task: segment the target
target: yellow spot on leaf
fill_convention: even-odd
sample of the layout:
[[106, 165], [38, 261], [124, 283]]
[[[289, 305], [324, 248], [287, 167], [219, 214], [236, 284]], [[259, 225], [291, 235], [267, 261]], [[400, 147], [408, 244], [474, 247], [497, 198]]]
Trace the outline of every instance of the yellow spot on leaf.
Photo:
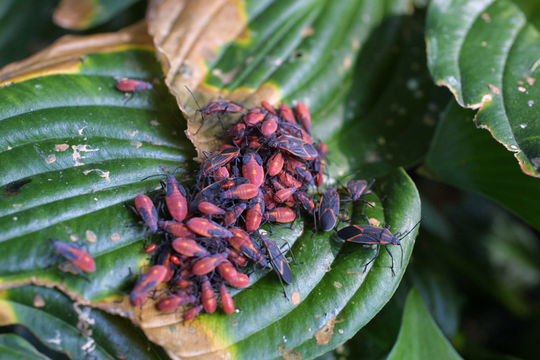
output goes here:
[[69, 145], [67, 144], [56, 144], [55, 147], [55, 151], [60, 152], [67, 150], [69, 147]]
[[298, 305], [300, 302], [301, 301], [301, 297], [300, 292], [293, 292], [291, 298], [292, 304], [294, 305]]

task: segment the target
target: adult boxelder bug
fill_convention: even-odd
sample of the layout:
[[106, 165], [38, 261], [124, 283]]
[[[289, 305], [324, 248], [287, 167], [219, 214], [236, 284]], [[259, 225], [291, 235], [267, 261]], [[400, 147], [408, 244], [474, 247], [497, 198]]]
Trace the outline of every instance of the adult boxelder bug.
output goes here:
[[148, 269], [139, 279], [131, 293], [130, 296], [131, 303], [135, 306], [142, 306], [142, 305], [146, 299], [148, 293], [162, 282], [165, 278], [168, 273], [167, 267], [162, 265], [156, 265]]
[[194, 217], [187, 220], [187, 225], [190, 230], [199, 235], [206, 237], [218, 237], [229, 238], [234, 235], [229, 231], [220, 225], [208, 219], [200, 217]]
[[207, 276], [202, 276], [202, 282], [201, 301], [205, 311], [208, 313], [214, 313], [217, 308], [217, 298], [215, 293], [213, 289]]
[[239, 228], [232, 228], [230, 229], [234, 236], [231, 238], [226, 239], [232, 247], [246, 256], [252, 260], [260, 264], [261, 266], [266, 267], [268, 264], [266, 260], [262, 255], [259, 250], [255, 245], [248, 234], [243, 230]]
[[94, 272], [96, 268], [95, 261], [87, 252], [72, 245], [61, 241], [55, 241], [51, 244], [56, 250], [60, 254], [64, 257], [71, 262], [71, 263], [77, 270], [87, 272]]
[[360, 199], [363, 194], [367, 193], [373, 184], [374, 180], [368, 184], [369, 183], [365, 180], [359, 180], [353, 179], [355, 180], [349, 180], [346, 185], [347, 191], [349, 192], [351, 201], [356, 201]]
[[243, 159], [242, 172], [242, 176], [250, 181], [250, 183], [258, 187], [262, 185], [264, 181], [264, 174], [263, 163], [261, 157], [257, 153], [249, 152], [244, 155]]
[[226, 314], [232, 314], [235, 310], [234, 302], [232, 298], [232, 297], [227, 290], [225, 285], [221, 283], [220, 290], [220, 297], [223, 309]]
[[[376, 251], [375, 255], [364, 267], [364, 272], [368, 265], [376, 259], [379, 253], [381, 245], [397, 245], [402, 249], [401, 244], [401, 240], [411, 232], [421, 222], [418, 222], [414, 227], [403, 235], [399, 233], [392, 234], [388, 228], [369, 225], [351, 225], [340, 229], [337, 233], [338, 237], [346, 241], [360, 244], [368, 246], [371, 245], [376, 245]], [[394, 263], [393, 257], [389, 249], [385, 246], [385, 249], [390, 256], [392, 261], [392, 273], [394, 273], [393, 265]], [[401, 249], [401, 257], [403, 257], [403, 253]]]
[[310, 214], [313, 214], [314, 209], [315, 211], [315, 206], [313, 201], [310, 196], [303, 192], [299, 191], [293, 194], [296, 201], [300, 203], [304, 209], [306, 211]]
[[235, 158], [239, 155], [240, 149], [234, 147], [232, 148], [227, 148], [223, 150], [214, 153], [207, 159], [201, 164], [201, 169], [200, 171], [202, 176], [207, 176], [219, 168], [226, 165]]
[[237, 103], [230, 101], [220, 99], [218, 100], [212, 101], [207, 104], [207, 106], [199, 110], [202, 114], [207, 115], [211, 115], [221, 113], [244, 113], [244, 107]]
[[226, 212], [223, 218], [223, 221], [226, 226], [231, 226], [235, 224], [237, 220], [244, 211], [246, 209], [247, 205], [246, 203], [241, 203], [237, 205], [231, 210]]
[[157, 226], [158, 218], [157, 211], [151, 199], [146, 195], [138, 195], [135, 199], [135, 207], [137, 211], [151, 231], [153, 232], [157, 231], [158, 225]]
[[318, 210], [319, 225], [321, 230], [325, 231], [329, 231], [333, 229], [337, 222], [337, 216], [339, 211], [340, 203], [339, 195], [335, 187], [331, 187], [326, 190], [321, 199], [320, 204]]
[[302, 139], [293, 136], [287, 135], [282, 135], [276, 139], [268, 142], [269, 146], [273, 147], [278, 148], [298, 157], [302, 159], [308, 160], [312, 160], [316, 159], [319, 155], [315, 148], [310, 144]]
[[263, 235], [259, 235], [261, 240], [265, 246], [271, 263], [274, 270], [283, 281], [288, 284], [292, 284], [292, 273], [289, 265], [287, 261], [277, 245], [273, 240]]

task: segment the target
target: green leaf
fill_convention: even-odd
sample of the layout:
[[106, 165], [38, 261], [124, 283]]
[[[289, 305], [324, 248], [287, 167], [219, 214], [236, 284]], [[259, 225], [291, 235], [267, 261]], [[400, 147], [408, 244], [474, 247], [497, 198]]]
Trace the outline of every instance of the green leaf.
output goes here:
[[[193, 156], [191, 148], [182, 132], [181, 118], [174, 102], [165, 94], [163, 85], [156, 84], [157, 92], [144, 92], [128, 97], [115, 89], [116, 77], [129, 77], [152, 81], [160, 77], [160, 70], [152, 51], [127, 50], [86, 55], [75, 73], [36, 77], [0, 89], [0, 97], [5, 105], [0, 111], [0, 160], [2, 164], [0, 206], [0, 226], [3, 230], [0, 236], [0, 283], [6, 285], [18, 282], [61, 283], [72, 295], [95, 301], [115, 294], [132, 281], [128, 276], [130, 269], [136, 272], [146, 255], [141, 251], [145, 235], [128, 205], [136, 195], [159, 188], [159, 181], [155, 178], [142, 181], [147, 176], [171, 171]], [[90, 283], [79, 276], [63, 273], [55, 267], [60, 262], [48, 240], [53, 238], [86, 244], [89, 252], [96, 259], [97, 271], [89, 276]], [[182, 165], [179, 174], [185, 174], [187, 170]]]
[[[42, 343], [39, 347], [48, 346], [55, 350], [69, 354], [74, 359], [82, 359], [90, 356], [96, 359], [106, 359], [126, 357], [130, 359], [168, 359], [163, 350], [148, 342], [141, 330], [134, 327], [128, 320], [107, 314], [102, 311], [82, 306], [71, 302], [67, 297], [56, 290], [33, 286], [25, 286], [14, 289], [4, 290], [0, 295], [0, 303], [3, 311], [0, 323], [4, 325], [9, 324], [22, 324], [29, 328]], [[51, 356], [47, 351], [41, 353]]]
[[434, 322], [426, 308], [418, 291], [414, 289], [411, 290], [407, 299], [403, 316], [401, 329], [397, 341], [388, 357], [389, 360], [396, 359], [462, 359], [459, 355], [453, 348]]
[[[285, 307], [286, 311], [272, 323], [258, 329], [251, 324], [243, 322], [247, 315], [242, 312], [233, 321], [232, 326], [242, 330], [246, 326], [257, 331], [250, 333], [236, 331], [229, 334], [237, 343], [224, 350], [241, 358], [251, 358], [255, 356], [262, 358], [276, 358], [282, 356], [299, 354], [305, 359], [313, 358], [332, 349], [352, 336], [374, 316], [388, 301], [397, 287], [404, 272], [413, 246], [415, 235], [413, 231], [402, 241], [404, 258], [400, 265], [399, 249], [391, 249], [395, 259], [396, 276], [390, 270], [391, 260], [388, 254], [383, 251], [373, 265], [364, 274], [362, 266], [374, 256], [374, 249], [369, 250], [350, 244], [340, 249], [339, 244], [328, 234], [318, 235], [313, 238], [308, 234], [304, 235], [293, 248], [298, 260], [304, 263], [294, 266], [295, 281], [289, 293], [298, 291], [300, 303], [295, 306], [276, 293], [270, 307], [260, 303], [250, 311], [263, 317], [277, 306]], [[378, 190], [387, 197], [384, 203], [384, 216], [379, 207], [366, 210], [369, 217], [373, 216], [388, 223], [394, 229], [404, 231], [411, 229], [419, 219], [419, 200], [415, 187], [403, 171], [396, 171], [382, 181]], [[325, 251], [313, 259], [313, 249], [317, 249], [317, 253]]]
[[[321, 131], [331, 148], [340, 150], [329, 153], [331, 173], [348, 173], [352, 169], [371, 176], [378, 176], [386, 173], [399, 166], [409, 167], [418, 163], [427, 152], [437, 122], [438, 114], [448, 101], [449, 95], [434, 85], [427, 70], [424, 49], [424, 11], [418, 11], [412, 16], [398, 16], [388, 17], [376, 28], [359, 54], [353, 77], [353, 83], [340, 127], [333, 133], [326, 125]], [[319, 125], [325, 125], [326, 121]]]
[[53, 7], [57, 0], [27, 0], [23, 1], [13, 0], [3, 0], [0, 5], [0, 49], [4, 49], [0, 54], [0, 66], [23, 58], [30, 55], [37, 49], [44, 47], [47, 43], [53, 40], [61, 34], [61, 31], [53, 25], [51, 19]]
[[511, 1], [477, 0], [436, 0], [431, 3], [427, 19], [426, 34], [429, 68], [436, 82], [449, 88], [461, 106], [479, 110], [475, 119], [477, 126], [486, 129], [518, 159], [522, 171], [531, 176], [540, 177], [540, 126], [536, 120], [540, 115], [540, 89], [536, 80], [540, 73], [540, 35], [538, 31], [538, 17], [540, 6], [536, 0]]
[[540, 219], [537, 215], [540, 211], [540, 205], [537, 200], [540, 196], [540, 180], [523, 174], [513, 160], [511, 155], [492, 141], [488, 133], [476, 131], [472, 123], [473, 111], [461, 108], [452, 101], [448, 106], [441, 119], [427, 157], [424, 171], [440, 180], [457, 187], [482, 194], [494, 200], [518, 215], [535, 227], [540, 230]]
[[54, 14], [54, 20], [56, 24], [67, 29], [78, 30], [83, 30], [91, 28], [104, 23], [118, 15], [124, 10], [140, 0], [62, 0], [59, 5]]
[[13, 334], [6, 334], [4, 335], [0, 335], [0, 352], [4, 358], [4, 359], [8, 360], [21, 359], [21, 360], [40, 359], [44, 360], [49, 358], [44, 355], [36, 351], [36, 349], [23, 338], [17, 335]]

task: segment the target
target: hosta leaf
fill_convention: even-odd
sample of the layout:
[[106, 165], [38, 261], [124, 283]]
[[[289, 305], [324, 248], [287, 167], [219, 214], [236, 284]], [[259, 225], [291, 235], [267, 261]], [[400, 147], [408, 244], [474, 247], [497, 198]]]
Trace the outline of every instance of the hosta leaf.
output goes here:
[[403, 316], [401, 329], [397, 341], [387, 359], [417, 359], [421, 360], [426, 359], [462, 359], [453, 348], [432, 319], [417, 290], [414, 289], [409, 292]]
[[510, 154], [492, 141], [488, 134], [478, 132], [470, 122], [475, 114], [470, 110], [462, 109], [454, 102], [450, 102], [439, 124], [426, 160], [425, 171], [440, 180], [463, 189], [480, 193], [491, 198], [520, 216], [538, 229], [540, 225], [540, 220], [537, 215], [540, 211], [540, 206], [536, 200], [540, 197], [540, 180], [523, 174], [513, 160]]
[[[2, 70], [0, 77], [6, 86], [0, 89], [0, 97], [4, 105], [0, 111], [0, 161], [1, 165], [0, 226], [3, 230], [0, 236], [0, 287], [6, 287], [29, 282], [60, 287], [74, 297], [94, 302], [116, 295], [120, 289], [127, 290], [134, 279], [129, 272], [136, 272], [145, 259], [141, 249], [146, 236], [128, 205], [136, 195], [160, 187], [156, 178], [142, 181], [145, 177], [170, 171], [192, 156], [191, 148], [181, 131], [181, 116], [162, 85], [156, 82], [156, 92], [148, 92], [129, 97], [115, 89], [116, 77], [129, 77], [153, 81], [161, 75], [154, 53], [145, 43], [146, 36], [136, 27], [119, 33], [77, 38], [64, 38], [51, 47], [23, 62], [10, 65]], [[83, 243], [96, 260], [97, 270], [85, 280], [80, 276], [62, 273], [56, 267], [61, 261], [52, 249], [50, 239]], [[185, 167], [181, 167], [179, 174], [185, 173]]]
[[540, 6], [536, 0], [515, 1], [507, 0], [436, 0], [431, 3], [428, 14], [426, 30], [428, 58], [428, 66], [436, 82], [449, 88], [461, 106], [479, 110], [475, 119], [477, 126], [489, 130], [493, 137], [511, 151], [518, 160], [522, 171], [531, 176], [540, 177], [540, 125], [536, 120], [540, 114], [540, 89], [536, 80], [540, 72], [540, 35], [538, 31], [538, 17]]
[[[0, 303], [2, 310], [0, 314], [0, 326], [18, 324], [26, 326], [32, 333], [30, 340], [34, 341], [35, 336], [40, 343], [34, 351], [41, 350], [41, 357], [36, 355], [35, 359], [48, 358], [60, 358], [58, 354], [54, 354], [43, 347], [48, 347], [61, 353], [67, 354], [73, 359], [82, 359], [86, 357], [97, 359], [125, 358], [134, 359], [168, 359], [162, 349], [150, 343], [141, 331], [133, 326], [128, 320], [106, 314], [102, 311], [85, 307], [72, 303], [67, 297], [56, 290], [33, 286], [25, 286], [0, 292]], [[27, 332], [23, 332], [21, 336], [28, 336]]]
[[102, 24], [110, 19], [139, 0], [62, 0], [58, 5], [54, 13], [54, 20], [56, 24], [65, 28], [75, 30], [84, 30]]
[[191, 88], [202, 107], [209, 99], [216, 99], [220, 96], [252, 107], [264, 99], [275, 105], [281, 100], [289, 103], [303, 101], [309, 106], [314, 116], [314, 132], [317, 137], [326, 138], [342, 124], [342, 116], [327, 118], [337, 107], [341, 107], [351, 85], [352, 75], [358, 54], [375, 28], [388, 17], [408, 14], [409, 0], [352, 0], [335, 2], [322, 0], [284, 1], [248, 1], [240, 3], [228, 0], [203, 2], [166, 0], [151, 2], [149, 13], [149, 31], [153, 35], [156, 46], [162, 54], [167, 76], [165, 80], [188, 118], [188, 134], [199, 152], [213, 150], [221, 142], [222, 130], [215, 119], [195, 134], [201, 125], [201, 118], [196, 114], [197, 106], [185, 87]]

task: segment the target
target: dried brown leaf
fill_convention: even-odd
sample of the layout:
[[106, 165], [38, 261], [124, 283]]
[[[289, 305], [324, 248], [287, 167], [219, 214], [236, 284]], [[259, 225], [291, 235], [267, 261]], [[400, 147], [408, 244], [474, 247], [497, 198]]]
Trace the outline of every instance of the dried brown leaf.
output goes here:
[[61, 38], [47, 48], [22, 61], [11, 63], [0, 70], [0, 87], [8, 85], [12, 83], [21, 81], [36, 77], [54, 74], [76, 73], [83, 62], [85, 54], [114, 51], [118, 50], [126, 46], [146, 48], [153, 48], [152, 42], [146, 31], [146, 24], [142, 22], [117, 32], [83, 36], [77, 36], [69, 35]]
[[[197, 113], [197, 104], [186, 89], [190, 89], [201, 106], [212, 100], [222, 97], [228, 100], [236, 101], [248, 107], [256, 106], [263, 99], [275, 104], [279, 101], [280, 95], [277, 89], [269, 84], [256, 89], [241, 88], [230, 93], [205, 84], [204, 80], [208, 74], [209, 70], [206, 64], [216, 58], [219, 48], [225, 44], [237, 40], [245, 41], [249, 34], [247, 27], [247, 17], [244, 7], [244, 3], [238, 0], [214, 0], [200, 1], [178, 0], [151, 0], [148, 15], [149, 31], [160, 54], [160, 59], [166, 75], [165, 81], [171, 92], [176, 98], [180, 108], [188, 120], [186, 133], [195, 146], [200, 159], [204, 158], [203, 151], [214, 151], [222, 144], [225, 133], [221, 126], [205, 126], [201, 129], [202, 119]], [[225, 77], [234, 77], [234, 73], [221, 75]], [[224, 122], [227, 123], [233, 120], [225, 117]]]

